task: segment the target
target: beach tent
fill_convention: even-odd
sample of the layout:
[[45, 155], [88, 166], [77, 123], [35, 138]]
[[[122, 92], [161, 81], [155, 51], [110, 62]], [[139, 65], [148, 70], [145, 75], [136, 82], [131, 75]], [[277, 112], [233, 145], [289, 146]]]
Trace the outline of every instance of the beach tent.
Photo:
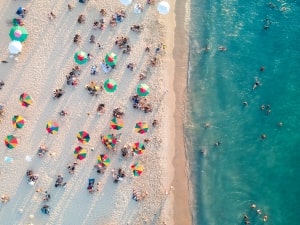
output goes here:
[[8, 48], [10, 54], [17, 54], [21, 52], [22, 50], [22, 43], [19, 41], [14, 40], [10, 42]]
[[132, 0], [120, 0], [120, 3], [126, 6], [127, 6], [132, 3]]
[[169, 13], [170, 7], [169, 3], [165, 1], [162, 1], [158, 3], [157, 9], [160, 14], [165, 15]]

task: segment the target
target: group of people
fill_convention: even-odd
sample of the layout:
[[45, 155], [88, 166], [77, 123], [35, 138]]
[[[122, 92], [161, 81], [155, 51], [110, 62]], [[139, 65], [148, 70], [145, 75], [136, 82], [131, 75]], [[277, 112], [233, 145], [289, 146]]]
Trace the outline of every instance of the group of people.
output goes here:
[[148, 194], [146, 191], [141, 191], [133, 190], [132, 199], [136, 201], [139, 201], [145, 198]]
[[148, 101], [146, 97], [142, 97], [138, 95], [133, 95], [131, 98], [133, 102], [133, 108], [138, 109], [139, 109], [145, 112], [145, 113], [152, 112], [152, 107], [150, 103]]
[[126, 14], [124, 10], [120, 10], [118, 11], [111, 16], [110, 23], [111, 27], [113, 27], [117, 26], [117, 23], [119, 23], [123, 21], [124, 19], [125, 17], [126, 19]]
[[122, 181], [125, 176], [125, 171], [123, 169], [119, 168], [116, 172], [113, 168], [112, 172], [112, 176], [114, 184], [115, 183], [119, 183], [117, 182]]
[[67, 85], [77, 86], [76, 85], [78, 84], [79, 80], [78, 78], [81, 72], [81, 70], [79, 66], [74, 66], [76, 67], [73, 67], [71, 71], [70, 71], [68, 75], [66, 75], [66, 81]]
[[26, 173], [26, 177], [28, 178], [27, 180], [30, 185], [34, 185], [38, 179], [38, 175], [37, 174], [33, 174], [35, 173], [31, 170], [27, 170]]
[[[244, 224], [247, 225], [251, 224], [251, 221], [248, 215], [246, 214], [244, 214], [243, 217]], [[261, 215], [262, 214], [262, 210], [258, 209], [257, 208], [255, 204], [253, 204], [249, 207], [252, 209], [256, 211], [257, 215]], [[266, 222], [268, 221], [268, 216], [266, 215], [265, 214], [262, 218], [263, 221]]]

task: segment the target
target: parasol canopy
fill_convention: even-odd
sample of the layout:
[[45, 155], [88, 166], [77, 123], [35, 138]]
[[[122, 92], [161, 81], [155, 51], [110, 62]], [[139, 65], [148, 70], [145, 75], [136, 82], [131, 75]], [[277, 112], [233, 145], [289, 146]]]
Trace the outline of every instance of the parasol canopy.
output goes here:
[[87, 154], [87, 150], [81, 147], [82, 146], [77, 146], [74, 151], [74, 155], [76, 159], [82, 160], [86, 158]]
[[117, 84], [115, 80], [111, 79], [107, 79], [104, 83], [104, 88], [107, 92], [111, 93], [115, 91], [116, 91], [117, 87]]
[[169, 13], [170, 7], [169, 3], [165, 1], [162, 1], [158, 3], [157, 9], [160, 14], [165, 15]]
[[25, 120], [22, 116], [18, 115], [14, 115], [12, 118], [12, 123], [15, 128], [20, 129], [24, 126], [25, 122]]
[[88, 57], [86, 52], [82, 51], [77, 51], [74, 55], [74, 59], [76, 63], [81, 65], [86, 63], [88, 61]]
[[16, 26], [12, 27], [9, 33], [9, 35], [11, 39], [11, 40], [15, 40], [18, 41], [23, 42], [27, 39], [28, 35], [28, 33], [25, 27], [23, 26]]
[[102, 141], [103, 144], [109, 149], [113, 149], [115, 146], [117, 142], [117, 138], [112, 134], [108, 134], [108, 135], [103, 136], [101, 141]]
[[143, 154], [143, 153], [145, 149], [145, 145], [143, 143], [137, 142], [132, 145], [132, 150], [133, 154], [137, 154], [139, 155]]
[[6, 146], [10, 149], [12, 149], [16, 147], [18, 143], [18, 140], [15, 136], [11, 135], [7, 135], [4, 141]]
[[84, 144], [88, 143], [90, 139], [90, 136], [88, 132], [84, 131], [80, 131], [79, 133], [78, 131], [77, 137], [78, 141], [79, 141]]
[[145, 96], [149, 95], [150, 91], [150, 89], [148, 85], [144, 84], [139, 84], [136, 89], [138, 95], [141, 96], [145, 97]]
[[110, 158], [105, 154], [100, 154], [97, 158], [99, 165], [103, 167], [107, 167], [110, 163]]
[[10, 42], [8, 48], [10, 54], [17, 54], [21, 52], [22, 50], [22, 43], [20, 41], [14, 40]]
[[33, 101], [30, 95], [26, 93], [22, 93], [19, 98], [19, 100], [22, 106], [27, 107], [33, 103]]
[[111, 67], [117, 66], [116, 65], [118, 59], [116, 54], [112, 52], [111, 53], [107, 53], [105, 57], [105, 63]]
[[59, 127], [58, 123], [53, 121], [49, 121], [46, 126], [46, 129], [48, 133], [52, 134], [56, 134], [58, 131]]
[[140, 176], [143, 171], [143, 167], [144, 166], [140, 165], [138, 162], [133, 164], [132, 163], [131, 168], [133, 172], [134, 176]]
[[147, 123], [145, 122], [138, 122], [137, 124], [136, 122], [135, 130], [137, 133], [144, 134], [147, 132], [149, 127]]
[[122, 118], [118, 118], [114, 117], [110, 122], [110, 125], [112, 129], [119, 130], [123, 128], [124, 124], [124, 122]]

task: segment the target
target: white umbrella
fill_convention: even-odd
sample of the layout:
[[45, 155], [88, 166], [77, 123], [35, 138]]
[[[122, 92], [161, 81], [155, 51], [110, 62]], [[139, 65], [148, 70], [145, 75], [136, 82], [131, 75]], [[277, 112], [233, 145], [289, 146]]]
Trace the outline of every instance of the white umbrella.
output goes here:
[[163, 15], [165, 15], [169, 13], [170, 7], [169, 3], [165, 1], [161, 1], [161, 3], [160, 1], [157, 7], [158, 12]]
[[120, 0], [121, 4], [125, 5], [126, 6], [127, 6], [132, 3], [132, 0]]
[[9, 52], [12, 54], [16, 54], [20, 53], [22, 49], [22, 45], [21, 42], [14, 40], [10, 42], [8, 48]]

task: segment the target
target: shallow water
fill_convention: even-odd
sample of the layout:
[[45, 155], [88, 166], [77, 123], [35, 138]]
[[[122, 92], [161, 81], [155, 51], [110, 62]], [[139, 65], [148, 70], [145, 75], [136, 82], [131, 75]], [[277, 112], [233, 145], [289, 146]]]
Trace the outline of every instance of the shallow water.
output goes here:
[[[299, 121], [300, 115], [300, 69], [298, 65], [300, 60], [300, 46], [298, 42], [300, 35], [300, 19], [299, 15], [300, 5], [297, 1], [273, 1], [273, 5], [268, 5], [269, 1], [223, 0], [208, 1], [204, 0], [191, 0], [190, 37], [190, 58], [189, 103], [187, 107], [187, 120], [185, 129], [191, 178], [194, 192], [193, 213], [194, 223], [203, 225], [220, 224], [226, 225], [243, 224], [243, 215], [247, 214], [251, 224], [263, 224], [263, 216], [268, 214], [268, 224], [299, 224], [300, 216], [298, 212], [300, 188], [300, 181], [297, 177], [300, 170], [300, 153], [298, 147], [300, 143]], [[253, 202], [262, 210], [262, 215], [258, 215], [255, 210], [249, 208]], [[256, 79], [261, 83], [255, 90], [251, 90]], [[218, 50], [219, 45], [226, 47], [227, 51], [223, 52]], [[205, 123], [210, 123], [210, 127], [205, 129]], [[265, 109], [261, 111], [260, 106], [265, 104]], [[261, 139], [262, 134], [266, 135], [266, 140]], [[279, 121], [283, 123], [282, 127], [278, 126]], [[213, 145], [219, 141], [221, 146]], [[259, 71], [263, 65], [265, 71]], [[243, 106], [244, 100], [249, 105]], [[264, 29], [265, 24], [268, 28]]]

